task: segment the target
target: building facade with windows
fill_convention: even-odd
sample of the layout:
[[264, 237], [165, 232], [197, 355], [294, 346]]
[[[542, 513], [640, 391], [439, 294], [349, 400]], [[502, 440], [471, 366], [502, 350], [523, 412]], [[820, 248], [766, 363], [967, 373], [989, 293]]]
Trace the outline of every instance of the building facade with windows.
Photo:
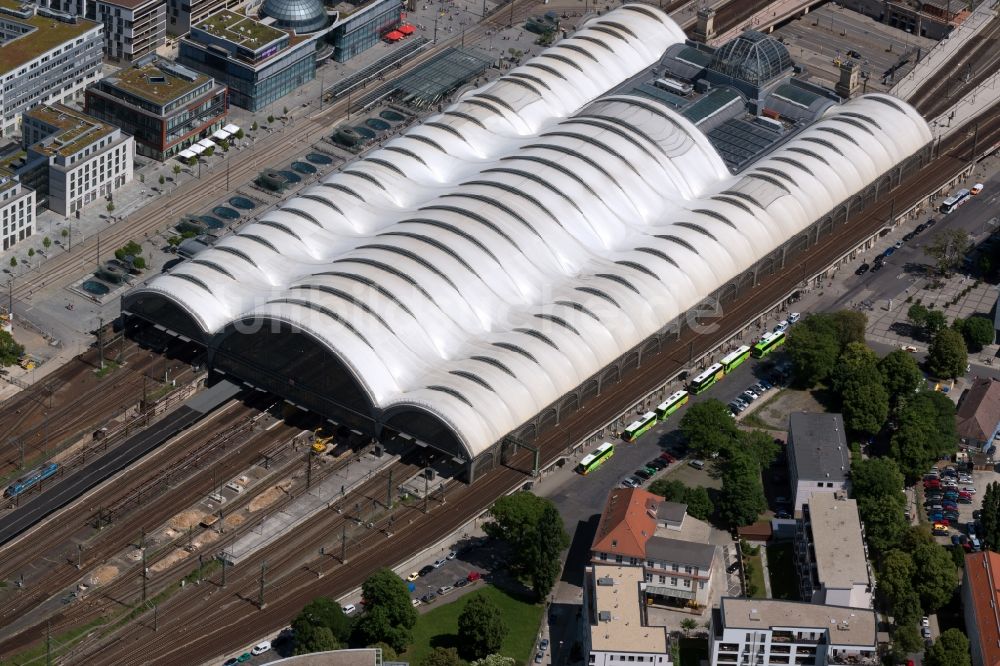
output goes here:
[[22, 113], [35, 105], [56, 102], [68, 102], [78, 97], [88, 85], [100, 79], [101, 71], [102, 26], [94, 22], [52, 9], [23, 4], [9, 0], [0, 0], [0, 63], [2, 123], [0, 134], [10, 136], [18, 131]]
[[299, 35], [227, 10], [223, 10], [191, 28], [189, 35], [180, 40], [179, 60], [182, 64], [213, 77], [228, 86], [230, 104], [253, 111], [263, 109], [315, 78], [317, 42], [330, 30], [326, 28], [308, 35]]
[[35, 222], [35, 192], [30, 188], [23, 186], [17, 177], [5, 174], [0, 176], [0, 239], [2, 239], [2, 248], [5, 252], [19, 242], [33, 235]]
[[671, 666], [670, 646], [665, 626], [648, 626], [644, 601], [642, 572], [637, 568], [624, 566], [594, 565], [586, 569], [583, 599], [583, 612], [590, 628], [585, 633], [585, 652], [589, 666], [616, 666], [645, 664], [652, 666]]
[[104, 25], [104, 47], [105, 57], [116, 62], [132, 62], [154, 52], [159, 47], [165, 44], [166, 36], [166, 6], [163, 0], [97, 0], [93, 3], [94, 19]]
[[863, 528], [858, 512], [856, 501], [839, 494], [817, 493], [804, 505], [802, 517], [797, 523], [795, 546], [795, 562], [800, 578], [800, 598], [815, 603], [871, 609], [874, 580], [868, 560]]
[[344, 62], [358, 55], [381, 41], [385, 33], [399, 25], [402, 19], [403, 3], [399, 0], [374, 0], [340, 22], [333, 31], [334, 59], [339, 62]]
[[713, 609], [709, 638], [709, 654], [711, 666], [746, 664], [757, 666], [786, 666], [790, 664], [808, 664], [812, 666], [826, 666], [830, 664], [854, 664], [858, 666], [874, 666], [880, 662], [877, 653], [876, 617], [874, 611], [855, 608], [766, 599], [750, 599], [723, 597], [718, 608]]
[[836, 414], [798, 412], [790, 415], [787, 447], [790, 483], [793, 494], [793, 510], [799, 513], [810, 498], [819, 493], [842, 493], [846, 495], [849, 487], [850, 453], [846, 440], [842, 415]]
[[143, 66], [124, 69], [88, 88], [86, 95], [86, 113], [100, 120], [117, 126], [135, 138], [136, 152], [156, 160], [165, 160], [224, 126], [228, 112], [226, 88], [210, 77], [166, 61], [157, 61]]
[[242, 0], [167, 0], [167, 31], [169, 35], [180, 36], [186, 35], [190, 31], [191, 27], [224, 10], [232, 9], [242, 4]]
[[70, 215], [99, 199], [110, 199], [115, 191], [133, 179], [134, 139], [117, 128], [62, 105], [36, 107], [25, 114], [23, 125], [23, 140], [29, 166], [35, 164], [47, 172], [47, 206], [56, 213]]

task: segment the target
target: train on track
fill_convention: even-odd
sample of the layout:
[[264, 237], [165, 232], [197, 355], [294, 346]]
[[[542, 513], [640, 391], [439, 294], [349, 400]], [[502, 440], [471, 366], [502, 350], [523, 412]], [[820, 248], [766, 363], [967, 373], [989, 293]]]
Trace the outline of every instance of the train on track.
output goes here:
[[15, 497], [24, 493], [43, 481], [53, 476], [57, 471], [60, 466], [56, 463], [48, 463], [32, 470], [6, 488], [4, 492], [4, 498], [10, 498]]

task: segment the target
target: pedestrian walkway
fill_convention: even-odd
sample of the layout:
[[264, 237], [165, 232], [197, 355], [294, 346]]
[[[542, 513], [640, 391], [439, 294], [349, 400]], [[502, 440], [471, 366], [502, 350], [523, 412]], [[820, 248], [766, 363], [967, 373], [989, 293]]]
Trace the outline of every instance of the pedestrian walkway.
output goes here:
[[966, 20], [945, 39], [941, 40], [932, 50], [916, 64], [913, 70], [899, 81], [889, 92], [893, 95], [907, 101], [924, 83], [937, 74], [939, 70], [975, 36], [981, 32], [997, 14], [998, 0], [986, 0], [980, 4]]

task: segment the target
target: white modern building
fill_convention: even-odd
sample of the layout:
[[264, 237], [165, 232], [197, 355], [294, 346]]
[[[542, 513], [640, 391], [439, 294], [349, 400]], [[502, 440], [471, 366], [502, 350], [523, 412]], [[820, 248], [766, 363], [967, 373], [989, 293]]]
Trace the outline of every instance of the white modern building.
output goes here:
[[586, 569], [584, 588], [583, 612], [588, 621], [589, 630], [585, 632], [585, 651], [589, 666], [618, 666], [623, 663], [650, 664], [657, 666], [671, 666], [670, 647], [665, 626], [648, 626], [646, 622], [642, 570], [635, 567], [602, 565], [595, 565]]
[[166, 3], [162, 0], [92, 0], [95, 19], [104, 25], [104, 50], [106, 58], [119, 62], [130, 63], [156, 51], [166, 41]]
[[0, 235], [3, 250], [8, 250], [17, 243], [24, 240], [33, 234], [35, 221], [35, 193], [32, 189], [22, 186], [18, 179], [10, 176], [1, 176], [0, 181]]
[[786, 666], [790, 664], [809, 664], [813, 666], [826, 666], [830, 664], [855, 664], [859, 666], [874, 666], [879, 663], [877, 652], [877, 625], [874, 611], [854, 608], [764, 599], [748, 599], [723, 597], [718, 609], [713, 610], [709, 652], [711, 666], [750, 664], [756, 666]]
[[850, 452], [846, 439], [842, 415], [836, 414], [797, 412], [790, 415], [787, 446], [790, 481], [794, 511], [801, 512], [804, 504], [818, 494], [849, 494]]
[[80, 96], [86, 86], [100, 79], [101, 65], [102, 26], [91, 21], [55, 10], [9, 0], [0, 0], [0, 108], [2, 112], [1, 136], [10, 136], [18, 131], [22, 112], [36, 105], [57, 102], [69, 102]]
[[802, 516], [797, 525], [795, 548], [796, 567], [800, 575], [800, 598], [821, 604], [871, 609], [874, 580], [868, 560], [863, 529], [855, 500], [831, 493], [817, 493], [805, 504]]
[[[213, 368], [373, 435], [401, 431], [444, 453], [475, 477], [473, 466], [499, 460], [498, 443], [511, 432], [528, 439], [555, 422], [563, 396], [596, 396], [605, 369], [632, 371], [639, 350], [669, 346], [687, 312], [715, 293], [725, 302], [762, 275], [784, 266], [786, 255], [803, 248], [867, 205], [923, 159], [932, 134], [923, 118], [909, 105], [884, 94], [868, 94], [826, 110], [821, 118], [733, 176], [703, 130], [661, 101], [614, 89], [657, 63], [668, 46], [686, 40], [677, 24], [654, 6], [625, 5], [587, 22], [579, 30], [419, 124], [415, 124], [195, 257], [132, 291], [122, 303], [126, 314], [208, 346]], [[247, 329], [245, 319], [264, 324]]]
[[115, 191], [133, 179], [134, 139], [117, 128], [62, 105], [36, 107], [25, 114], [23, 124], [23, 140], [27, 153], [28, 169], [38, 168], [46, 170], [48, 207], [59, 214], [70, 215], [96, 200], [111, 197]]

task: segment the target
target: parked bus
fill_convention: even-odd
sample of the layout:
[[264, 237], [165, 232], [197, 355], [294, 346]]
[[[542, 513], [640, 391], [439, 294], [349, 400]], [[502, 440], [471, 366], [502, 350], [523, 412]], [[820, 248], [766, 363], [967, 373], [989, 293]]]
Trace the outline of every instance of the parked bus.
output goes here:
[[611, 443], [604, 443], [593, 452], [584, 457], [574, 470], [581, 475], [586, 475], [598, 468], [605, 461], [614, 455], [614, 445]]
[[627, 426], [621, 437], [628, 442], [633, 442], [639, 437], [653, 427], [657, 422], [657, 416], [655, 412], [647, 412], [636, 421]]
[[688, 402], [690, 393], [685, 390], [679, 390], [668, 397], [666, 401], [660, 404], [656, 409], [656, 413], [657, 417], [660, 421], [664, 420]]
[[730, 373], [747, 359], [751, 354], [750, 346], [744, 345], [722, 358], [720, 362], [724, 369], [726, 374]]
[[779, 347], [784, 344], [786, 337], [784, 332], [771, 332], [764, 335], [759, 342], [755, 344], [752, 350], [752, 356], [756, 358], [761, 358], [767, 355]]
[[941, 213], [947, 214], [953, 211], [965, 203], [970, 199], [971, 195], [970, 191], [967, 189], [961, 189], [954, 195], [946, 199], [941, 205], [939, 209]]
[[717, 363], [712, 365], [692, 380], [689, 386], [689, 391], [698, 395], [709, 388], [725, 376], [725, 370], [721, 364]]

